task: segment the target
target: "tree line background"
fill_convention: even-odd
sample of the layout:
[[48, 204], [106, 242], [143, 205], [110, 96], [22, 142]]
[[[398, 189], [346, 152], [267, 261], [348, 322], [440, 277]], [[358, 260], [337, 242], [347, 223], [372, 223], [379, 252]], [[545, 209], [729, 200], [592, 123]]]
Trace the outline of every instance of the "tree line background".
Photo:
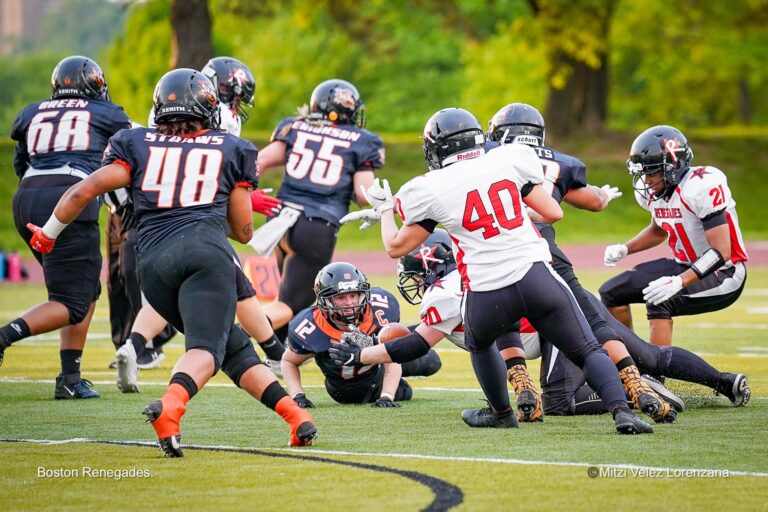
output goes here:
[[231, 55], [244, 61], [257, 77], [255, 105], [244, 135], [263, 134], [309, 99], [313, 86], [325, 79], [339, 76], [355, 83], [363, 96], [372, 130], [389, 134], [420, 132], [427, 118], [439, 108], [458, 105], [473, 111], [484, 124], [500, 106], [517, 101], [530, 103], [544, 112], [549, 134], [559, 139], [585, 135], [599, 136], [612, 131], [636, 131], [653, 124], [668, 123], [684, 129], [701, 128], [754, 133], [768, 124], [768, 0], [742, 0], [738, 2], [683, 0], [486, 0], [314, 0], [156, 0], [119, 4], [96, 0], [61, 0], [41, 22], [41, 35], [35, 40], [25, 40], [17, 53], [0, 59], [0, 135], [7, 135], [13, 118], [24, 105], [50, 95], [50, 74], [57, 60], [74, 52], [94, 57], [105, 71], [113, 100], [138, 122], [146, 121], [155, 82], [174, 66], [201, 67], [210, 56]]

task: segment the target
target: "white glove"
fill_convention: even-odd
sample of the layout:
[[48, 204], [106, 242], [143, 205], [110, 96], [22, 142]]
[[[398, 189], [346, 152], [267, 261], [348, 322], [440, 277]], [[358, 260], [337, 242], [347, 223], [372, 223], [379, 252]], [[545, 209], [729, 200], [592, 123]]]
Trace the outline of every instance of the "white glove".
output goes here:
[[612, 200], [622, 196], [622, 192], [617, 187], [606, 184], [600, 188], [606, 193], [609, 202]]
[[622, 244], [609, 245], [611, 246], [606, 247], [604, 255], [604, 265], [611, 267], [615, 266], [617, 262], [628, 255], [628, 249], [626, 245]]
[[648, 285], [643, 291], [643, 298], [648, 304], [657, 305], [670, 299], [683, 289], [682, 279], [679, 275], [662, 277], [651, 282]]
[[370, 205], [375, 209], [376, 213], [380, 216], [383, 211], [394, 208], [394, 200], [387, 178], [380, 181], [377, 177], [371, 186], [367, 190], [362, 189], [363, 194]]
[[359, 228], [362, 231], [366, 230], [375, 225], [378, 224], [381, 218], [379, 214], [373, 209], [366, 209], [358, 211], [351, 212], [340, 219], [340, 224], [345, 224], [349, 222], [361, 221], [361, 224]]

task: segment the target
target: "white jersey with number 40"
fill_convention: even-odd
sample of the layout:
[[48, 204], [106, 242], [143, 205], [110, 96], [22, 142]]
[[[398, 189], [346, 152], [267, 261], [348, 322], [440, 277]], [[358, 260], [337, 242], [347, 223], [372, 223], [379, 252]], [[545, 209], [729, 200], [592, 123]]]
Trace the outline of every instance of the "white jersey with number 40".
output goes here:
[[731, 239], [731, 261], [726, 261], [724, 268], [747, 260], [745, 247], [740, 230], [735, 201], [728, 186], [725, 174], [717, 168], [709, 166], [693, 167], [686, 174], [669, 199], [661, 199], [648, 201], [636, 194], [639, 204], [651, 213], [654, 223], [667, 232], [669, 245], [677, 262], [690, 265], [711, 247], [706, 238], [702, 220], [711, 215], [724, 210]]
[[398, 192], [396, 198], [396, 210], [406, 225], [428, 220], [442, 224], [453, 240], [453, 249], [465, 290], [486, 291], [499, 289], [519, 281], [528, 271], [534, 262], [551, 260], [547, 242], [541, 237], [526, 213], [520, 191], [527, 183], [540, 184], [544, 179], [542, 165], [532, 147], [522, 144], [507, 144], [474, 159], [461, 161], [410, 180]]

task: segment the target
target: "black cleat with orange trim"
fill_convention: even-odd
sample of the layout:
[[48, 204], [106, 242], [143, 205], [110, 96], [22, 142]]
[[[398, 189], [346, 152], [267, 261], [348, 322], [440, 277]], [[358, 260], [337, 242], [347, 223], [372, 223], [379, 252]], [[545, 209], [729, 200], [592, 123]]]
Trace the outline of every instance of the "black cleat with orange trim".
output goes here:
[[314, 440], [317, 436], [317, 429], [315, 425], [312, 421], [304, 421], [297, 428], [291, 427], [291, 437], [289, 445], [294, 447], [305, 446], [311, 446]]

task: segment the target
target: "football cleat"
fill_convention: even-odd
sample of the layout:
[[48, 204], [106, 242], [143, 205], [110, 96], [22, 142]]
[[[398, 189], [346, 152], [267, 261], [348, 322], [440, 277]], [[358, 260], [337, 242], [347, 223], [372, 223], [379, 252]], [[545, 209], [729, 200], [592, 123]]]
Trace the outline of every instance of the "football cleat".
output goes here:
[[676, 411], [655, 392], [650, 387], [641, 377], [635, 365], [631, 365], [622, 369], [619, 373], [622, 383], [626, 391], [635, 407], [651, 417], [656, 423], [673, 423], [676, 419]]
[[166, 357], [161, 346], [156, 348], [145, 348], [138, 353], [136, 357], [136, 362], [139, 369], [145, 370], [157, 368], [164, 360]]
[[668, 403], [679, 413], [685, 411], [685, 404], [683, 399], [665, 386], [662, 381], [648, 375], [643, 375], [642, 378], [645, 383], [665, 401]]
[[83, 399], [100, 398], [100, 393], [93, 388], [93, 383], [88, 380], [80, 378], [79, 373], [72, 376], [61, 375], [57, 376], [54, 397], [56, 400], [67, 399]]
[[494, 414], [490, 406], [482, 409], [467, 409], [462, 411], [461, 417], [464, 422], [471, 427], [478, 428], [518, 428], [517, 416], [513, 413], [509, 414], [501, 418]]
[[[146, 422], [150, 422], [158, 435], [159, 447], [164, 453], [166, 457], [183, 457], [183, 451], [180, 444], [181, 435], [179, 429], [179, 420], [171, 420], [167, 415], [163, 415], [163, 405], [161, 400], [156, 400], [145, 407], [143, 413], [147, 418]], [[164, 436], [163, 435], [167, 429], [176, 432], [170, 435]], [[163, 434], [159, 433], [163, 428]]]
[[751, 397], [751, 390], [748, 385], [747, 378], [745, 374], [721, 373], [720, 380], [714, 394], [721, 394], [725, 396], [730, 400], [733, 407], [738, 407], [747, 405]]
[[294, 447], [305, 446], [311, 446], [314, 440], [317, 436], [317, 429], [315, 425], [312, 421], [304, 421], [297, 428], [291, 427], [291, 435], [289, 445]]
[[616, 429], [619, 434], [626, 435], [653, 433], [653, 427], [627, 410], [619, 410], [614, 417]]
[[137, 381], [138, 370], [137, 361], [137, 357], [135, 349], [131, 342], [126, 342], [117, 350], [116, 355], [117, 376], [116, 381], [118, 389], [124, 393], [135, 393], [139, 392]]
[[540, 395], [528, 373], [525, 365], [515, 365], [507, 371], [507, 377], [513, 388], [516, 397], [517, 419], [522, 422], [538, 422], [543, 421], [542, 405]]

